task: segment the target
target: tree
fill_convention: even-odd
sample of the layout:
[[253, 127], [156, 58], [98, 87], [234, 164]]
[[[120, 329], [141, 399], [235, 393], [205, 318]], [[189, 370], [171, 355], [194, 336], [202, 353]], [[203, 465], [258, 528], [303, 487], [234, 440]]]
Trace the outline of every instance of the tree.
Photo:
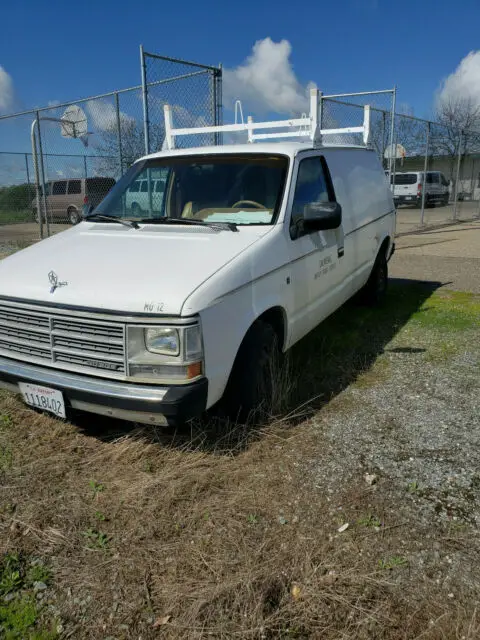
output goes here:
[[430, 144], [431, 154], [447, 156], [450, 158], [450, 179], [454, 178], [458, 154], [461, 152], [461, 159], [466, 155], [480, 151], [480, 104], [469, 98], [449, 95], [440, 99], [436, 111], [436, 120], [440, 126], [433, 126]]
[[[112, 176], [117, 178], [125, 172], [137, 159], [145, 154], [145, 145], [143, 123], [128, 117], [121, 117], [120, 122], [120, 131], [122, 166], [120, 168], [120, 149], [117, 123], [114, 121], [98, 134], [98, 138], [94, 143], [97, 154], [96, 163], [96, 172], [106, 176]], [[161, 150], [164, 138], [164, 126], [150, 123], [150, 148], [152, 152]]]

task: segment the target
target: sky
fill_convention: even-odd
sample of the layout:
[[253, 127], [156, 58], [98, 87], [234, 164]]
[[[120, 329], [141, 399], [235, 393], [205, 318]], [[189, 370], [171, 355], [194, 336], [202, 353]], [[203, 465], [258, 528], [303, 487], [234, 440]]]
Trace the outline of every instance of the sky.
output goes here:
[[[480, 100], [480, 63], [479, 40], [480, 0], [459, 0], [454, 4], [445, 0], [350, 0], [324, 1], [249, 0], [227, 3], [210, 0], [184, 0], [180, 3], [145, 0], [141, 3], [112, 1], [67, 3], [54, 0], [40, 5], [32, 0], [18, 0], [2, 5], [3, 36], [0, 40], [0, 114], [91, 96], [140, 83], [139, 45], [152, 52], [213, 65], [222, 63], [224, 71], [224, 105], [231, 108], [236, 97], [241, 98], [245, 108], [260, 112], [291, 113], [303, 110], [308, 86], [315, 85], [326, 93], [375, 90], [397, 86], [399, 108], [421, 117], [431, 117], [440, 91], [465, 92]], [[24, 124], [15, 131], [0, 122], [0, 150], [29, 150]], [[106, 114], [95, 114], [98, 122], [113, 112], [111, 104], [106, 106]]]

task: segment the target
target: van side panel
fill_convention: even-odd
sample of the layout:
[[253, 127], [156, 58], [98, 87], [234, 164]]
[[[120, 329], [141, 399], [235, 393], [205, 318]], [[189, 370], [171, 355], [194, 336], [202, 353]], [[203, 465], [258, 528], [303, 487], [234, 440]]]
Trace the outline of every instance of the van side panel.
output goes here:
[[337, 200], [342, 206], [345, 247], [346, 271], [351, 282], [351, 296], [366, 283], [383, 240], [388, 236], [393, 239], [395, 228], [395, 211], [391, 191], [384, 176], [384, 172], [375, 152], [370, 149], [325, 149], [325, 155], [331, 174]]

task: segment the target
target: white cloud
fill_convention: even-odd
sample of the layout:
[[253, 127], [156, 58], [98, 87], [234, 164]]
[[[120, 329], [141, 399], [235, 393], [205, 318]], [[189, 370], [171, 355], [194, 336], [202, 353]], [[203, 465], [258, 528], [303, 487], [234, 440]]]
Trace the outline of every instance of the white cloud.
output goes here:
[[[113, 103], [101, 99], [87, 101], [86, 106], [88, 113], [88, 129], [94, 131], [110, 131], [117, 126], [117, 118], [116, 109]], [[122, 123], [132, 122], [134, 119], [120, 110], [120, 119]]]
[[259, 112], [273, 112], [281, 114], [298, 114], [304, 111], [308, 111], [308, 92], [311, 84], [305, 86], [300, 83], [295, 74], [290, 60], [291, 46], [290, 41], [284, 40], [277, 43], [269, 37], [256, 42], [249, 57], [240, 65], [234, 69], [225, 69], [223, 75], [223, 91], [224, 103], [227, 108], [233, 109], [235, 99], [241, 99], [245, 109], [253, 109]]
[[5, 70], [1, 65], [0, 67], [0, 112], [7, 113], [13, 108], [14, 102], [14, 91], [13, 82], [11, 77]]
[[471, 51], [467, 56], [462, 59], [456, 70], [443, 80], [437, 95], [437, 103], [450, 100], [466, 99], [477, 105], [480, 105], [480, 51]]

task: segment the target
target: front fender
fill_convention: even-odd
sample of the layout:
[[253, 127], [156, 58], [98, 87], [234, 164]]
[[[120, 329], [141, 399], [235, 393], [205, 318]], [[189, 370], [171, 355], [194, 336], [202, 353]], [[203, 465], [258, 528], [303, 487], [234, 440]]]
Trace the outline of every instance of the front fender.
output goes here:
[[[222, 397], [240, 346], [247, 332], [254, 322], [267, 311], [273, 308], [282, 308], [285, 322], [288, 325], [288, 315], [284, 304], [287, 266], [262, 277], [226, 295], [207, 308], [200, 312], [203, 333], [205, 360], [205, 372], [209, 382], [207, 408], [213, 405]], [[284, 337], [288, 332], [289, 327], [285, 326]]]

